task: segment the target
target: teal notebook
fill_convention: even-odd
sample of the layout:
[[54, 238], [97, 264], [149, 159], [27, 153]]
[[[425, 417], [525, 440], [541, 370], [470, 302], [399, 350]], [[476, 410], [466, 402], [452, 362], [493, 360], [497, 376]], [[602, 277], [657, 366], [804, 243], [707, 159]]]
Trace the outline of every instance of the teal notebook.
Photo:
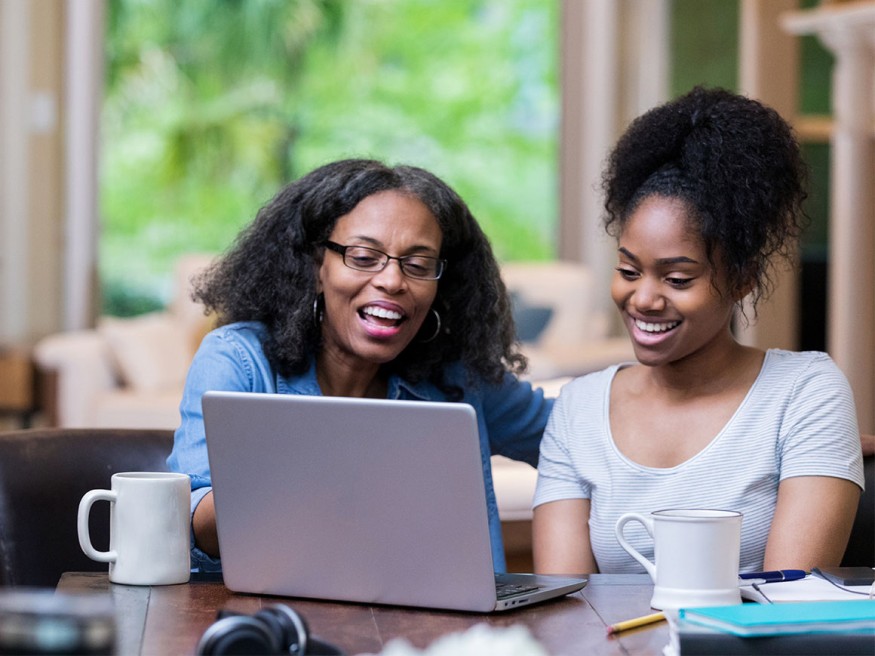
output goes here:
[[875, 599], [836, 601], [793, 602], [775, 604], [741, 604], [729, 606], [680, 609], [678, 617], [689, 622], [717, 629], [741, 636], [761, 636], [829, 632], [875, 632]]

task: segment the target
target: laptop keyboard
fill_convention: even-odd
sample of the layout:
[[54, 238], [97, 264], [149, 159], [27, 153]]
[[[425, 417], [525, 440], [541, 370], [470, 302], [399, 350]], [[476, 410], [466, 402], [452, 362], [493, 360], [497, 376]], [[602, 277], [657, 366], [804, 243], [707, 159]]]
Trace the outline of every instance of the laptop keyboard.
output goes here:
[[506, 582], [496, 582], [496, 593], [498, 599], [503, 599], [520, 594], [531, 592], [538, 590], [540, 586], [534, 585], [517, 584]]

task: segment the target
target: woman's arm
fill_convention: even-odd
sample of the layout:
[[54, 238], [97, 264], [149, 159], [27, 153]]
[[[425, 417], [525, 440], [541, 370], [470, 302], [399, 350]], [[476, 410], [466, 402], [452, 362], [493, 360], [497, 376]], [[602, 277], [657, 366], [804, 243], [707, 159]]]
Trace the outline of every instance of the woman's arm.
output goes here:
[[871, 455], [875, 455], [875, 435], [867, 434], [861, 434], [861, 442], [862, 452], [864, 456]]
[[764, 569], [771, 570], [790, 568], [810, 570], [814, 567], [834, 566], [839, 564], [845, 551], [860, 498], [860, 488], [850, 480], [823, 476], [801, 476], [784, 479], [779, 486], [777, 504], [766, 547]]
[[574, 575], [597, 572], [598, 570], [591, 548], [588, 523], [590, 512], [590, 499], [567, 499], [541, 504], [534, 509], [533, 524], [533, 545], [534, 567], [536, 573]]
[[192, 517], [192, 529], [194, 534], [195, 546], [205, 553], [213, 558], [219, 558], [219, 548], [213, 494], [210, 490], [196, 507]]
[[235, 327], [227, 327], [212, 331], [204, 339], [189, 369], [180, 407], [181, 423], [175, 434], [174, 445], [167, 462], [170, 470], [189, 474], [192, 482], [192, 532], [194, 540], [192, 555], [192, 565], [206, 572], [218, 568], [218, 549], [212, 493], [210, 489], [211, 482], [201, 402], [203, 394], [209, 390], [223, 390], [256, 392], [275, 391], [267, 386], [270, 382], [269, 371], [264, 361], [259, 340], [261, 335], [257, 324], [240, 324]]
[[533, 389], [530, 383], [518, 380], [514, 375], [507, 374], [501, 385], [483, 387], [482, 405], [489, 436], [491, 453], [503, 455], [512, 459], [527, 462], [533, 466], [537, 466], [541, 439], [554, 402], [553, 398], [545, 398], [542, 389]]
[[861, 443], [852, 391], [846, 378], [836, 364], [825, 354], [814, 355], [795, 355], [808, 360], [808, 364], [792, 382], [792, 390], [781, 421], [781, 434], [777, 443], [780, 478], [775, 511], [765, 550], [764, 568], [795, 568], [808, 570], [813, 567], [839, 565], [845, 550], [859, 502], [863, 479]]

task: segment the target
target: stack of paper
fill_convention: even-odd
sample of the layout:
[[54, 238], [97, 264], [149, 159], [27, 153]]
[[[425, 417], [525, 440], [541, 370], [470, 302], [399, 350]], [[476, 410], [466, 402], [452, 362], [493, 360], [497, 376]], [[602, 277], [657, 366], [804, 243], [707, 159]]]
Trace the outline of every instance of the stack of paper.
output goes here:
[[793, 581], [763, 584], [756, 587], [745, 585], [740, 587], [741, 595], [745, 599], [765, 604], [783, 602], [842, 600], [864, 600], [868, 595], [870, 586], [847, 586], [843, 589], [824, 579], [813, 575], [808, 575], [804, 579]]

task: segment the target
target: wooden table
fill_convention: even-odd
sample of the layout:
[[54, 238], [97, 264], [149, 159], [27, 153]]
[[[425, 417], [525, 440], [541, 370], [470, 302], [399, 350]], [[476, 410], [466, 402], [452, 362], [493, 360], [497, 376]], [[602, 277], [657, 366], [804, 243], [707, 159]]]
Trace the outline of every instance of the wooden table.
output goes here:
[[663, 622], [623, 633], [618, 637], [607, 637], [607, 625], [653, 612], [648, 605], [653, 587], [647, 575], [593, 575], [584, 590], [567, 597], [521, 609], [488, 615], [234, 594], [217, 581], [194, 581], [183, 585], [143, 587], [110, 584], [106, 574], [84, 573], [66, 573], [59, 582], [58, 590], [66, 592], [109, 591], [117, 609], [118, 654], [194, 654], [199, 637], [214, 620], [218, 610], [224, 608], [250, 614], [271, 603], [287, 603], [304, 616], [313, 634], [337, 645], [348, 654], [377, 653], [393, 638], [403, 637], [422, 650], [443, 634], [463, 631], [481, 622], [500, 628], [522, 623], [553, 656], [568, 654], [660, 654], [669, 639], [667, 623]]

